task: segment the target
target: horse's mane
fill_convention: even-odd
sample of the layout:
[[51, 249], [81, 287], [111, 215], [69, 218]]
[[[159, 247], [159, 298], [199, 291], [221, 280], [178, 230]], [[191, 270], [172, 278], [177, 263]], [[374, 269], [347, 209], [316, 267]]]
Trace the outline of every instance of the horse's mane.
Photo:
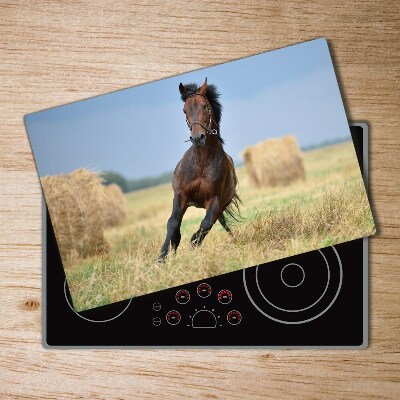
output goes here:
[[[217, 132], [218, 130], [218, 136], [221, 143], [224, 144], [224, 142], [220, 135], [220, 131], [219, 127], [221, 119], [222, 113], [222, 106], [219, 100], [220, 94], [214, 84], [212, 84], [207, 86], [206, 96], [213, 110], [214, 116], [216, 121], [218, 125]], [[186, 92], [180, 96], [184, 103], [188, 97], [196, 93], [198, 89], [198, 85], [195, 83], [191, 83], [184, 85]]]

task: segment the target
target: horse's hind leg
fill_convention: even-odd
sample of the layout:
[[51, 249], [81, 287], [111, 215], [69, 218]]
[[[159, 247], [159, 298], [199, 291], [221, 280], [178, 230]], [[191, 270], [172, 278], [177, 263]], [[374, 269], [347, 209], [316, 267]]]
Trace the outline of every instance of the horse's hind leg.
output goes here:
[[218, 218], [218, 220], [221, 224], [228, 234], [232, 235], [232, 233], [230, 227], [228, 225], [225, 217], [224, 214], [220, 214], [222, 215]]
[[173, 208], [171, 216], [168, 221], [167, 226], [167, 233], [165, 241], [161, 249], [159, 260], [163, 260], [167, 256], [169, 249], [170, 243], [172, 248], [175, 251], [178, 247], [181, 239], [180, 228], [183, 216], [187, 208], [186, 201], [181, 199], [175, 194], [173, 202]]
[[200, 225], [200, 229], [193, 235], [191, 239], [191, 243], [193, 246], [197, 246], [201, 244], [205, 237], [211, 229], [213, 225], [222, 214], [222, 210], [220, 210], [218, 198], [215, 198], [208, 203], [206, 214]]

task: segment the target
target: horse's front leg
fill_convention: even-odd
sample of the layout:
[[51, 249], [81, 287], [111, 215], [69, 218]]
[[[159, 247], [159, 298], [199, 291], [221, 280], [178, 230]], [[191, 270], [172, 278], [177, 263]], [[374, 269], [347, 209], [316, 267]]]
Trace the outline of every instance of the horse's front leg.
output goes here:
[[220, 205], [218, 197], [214, 197], [214, 198], [210, 200], [206, 206], [206, 214], [204, 218], [201, 222], [199, 230], [193, 235], [191, 239], [191, 243], [193, 246], [197, 246], [201, 244], [203, 240], [219, 217], [221, 216], [222, 212], [220, 208]]
[[165, 241], [161, 249], [159, 260], [163, 260], [167, 256], [169, 249], [170, 243], [172, 248], [175, 251], [178, 247], [181, 239], [180, 228], [183, 216], [187, 208], [187, 203], [186, 199], [179, 198], [175, 193], [173, 203], [173, 208], [171, 216], [168, 221], [167, 226], [167, 232]]

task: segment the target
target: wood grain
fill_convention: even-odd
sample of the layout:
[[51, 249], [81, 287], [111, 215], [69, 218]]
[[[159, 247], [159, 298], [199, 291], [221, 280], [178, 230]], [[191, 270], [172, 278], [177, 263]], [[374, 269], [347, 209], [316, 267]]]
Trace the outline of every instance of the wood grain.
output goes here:
[[[325, 1], [319, 2], [287, 1], [273, 2], [255, 1], [244, 3], [238, 0], [193, 2], [171, 1], [22, 1], [0, 0], [0, 360], [0, 397], [18, 399], [92, 398], [101, 399], [146, 398], [214, 398], [351, 399], [400, 399], [400, 318], [399, 285], [400, 167], [399, 163], [400, 93], [400, 6], [398, 1]], [[41, 347], [41, 192], [22, 117], [27, 113], [226, 61], [322, 36], [328, 37], [350, 120], [367, 120], [371, 127], [371, 196], [380, 233], [371, 241], [370, 288], [370, 347], [362, 351], [272, 351], [216, 350], [142, 351], [114, 350], [48, 351]]]

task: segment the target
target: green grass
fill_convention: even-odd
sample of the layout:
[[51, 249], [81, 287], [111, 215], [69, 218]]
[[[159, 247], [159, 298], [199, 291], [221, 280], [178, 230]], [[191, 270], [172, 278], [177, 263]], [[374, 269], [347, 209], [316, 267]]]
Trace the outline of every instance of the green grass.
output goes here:
[[124, 224], [106, 231], [106, 237], [112, 246], [109, 253], [84, 260], [66, 269], [69, 284], [74, 305], [78, 311], [140, 295], [227, 272], [373, 234], [375, 230], [352, 142], [346, 142], [305, 153], [306, 180], [284, 187], [258, 189], [250, 187], [245, 168], [238, 168], [239, 191], [244, 204], [241, 208], [243, 221], [234, 225], [232, 237], [227, 234], [217, 222], [200, 248], [192, 249], [189, 242], [191, 236], [197, 229], [206, 211], [191, 207], [185, 215], [182, 225], [182, 241], [177, 253], [169, 255], [164, 263], [160, 264], [156, 260], [165, 237], [166, 223], [171, 213], [173, 193], [170, 183], [126, 195], [128, 216]]

